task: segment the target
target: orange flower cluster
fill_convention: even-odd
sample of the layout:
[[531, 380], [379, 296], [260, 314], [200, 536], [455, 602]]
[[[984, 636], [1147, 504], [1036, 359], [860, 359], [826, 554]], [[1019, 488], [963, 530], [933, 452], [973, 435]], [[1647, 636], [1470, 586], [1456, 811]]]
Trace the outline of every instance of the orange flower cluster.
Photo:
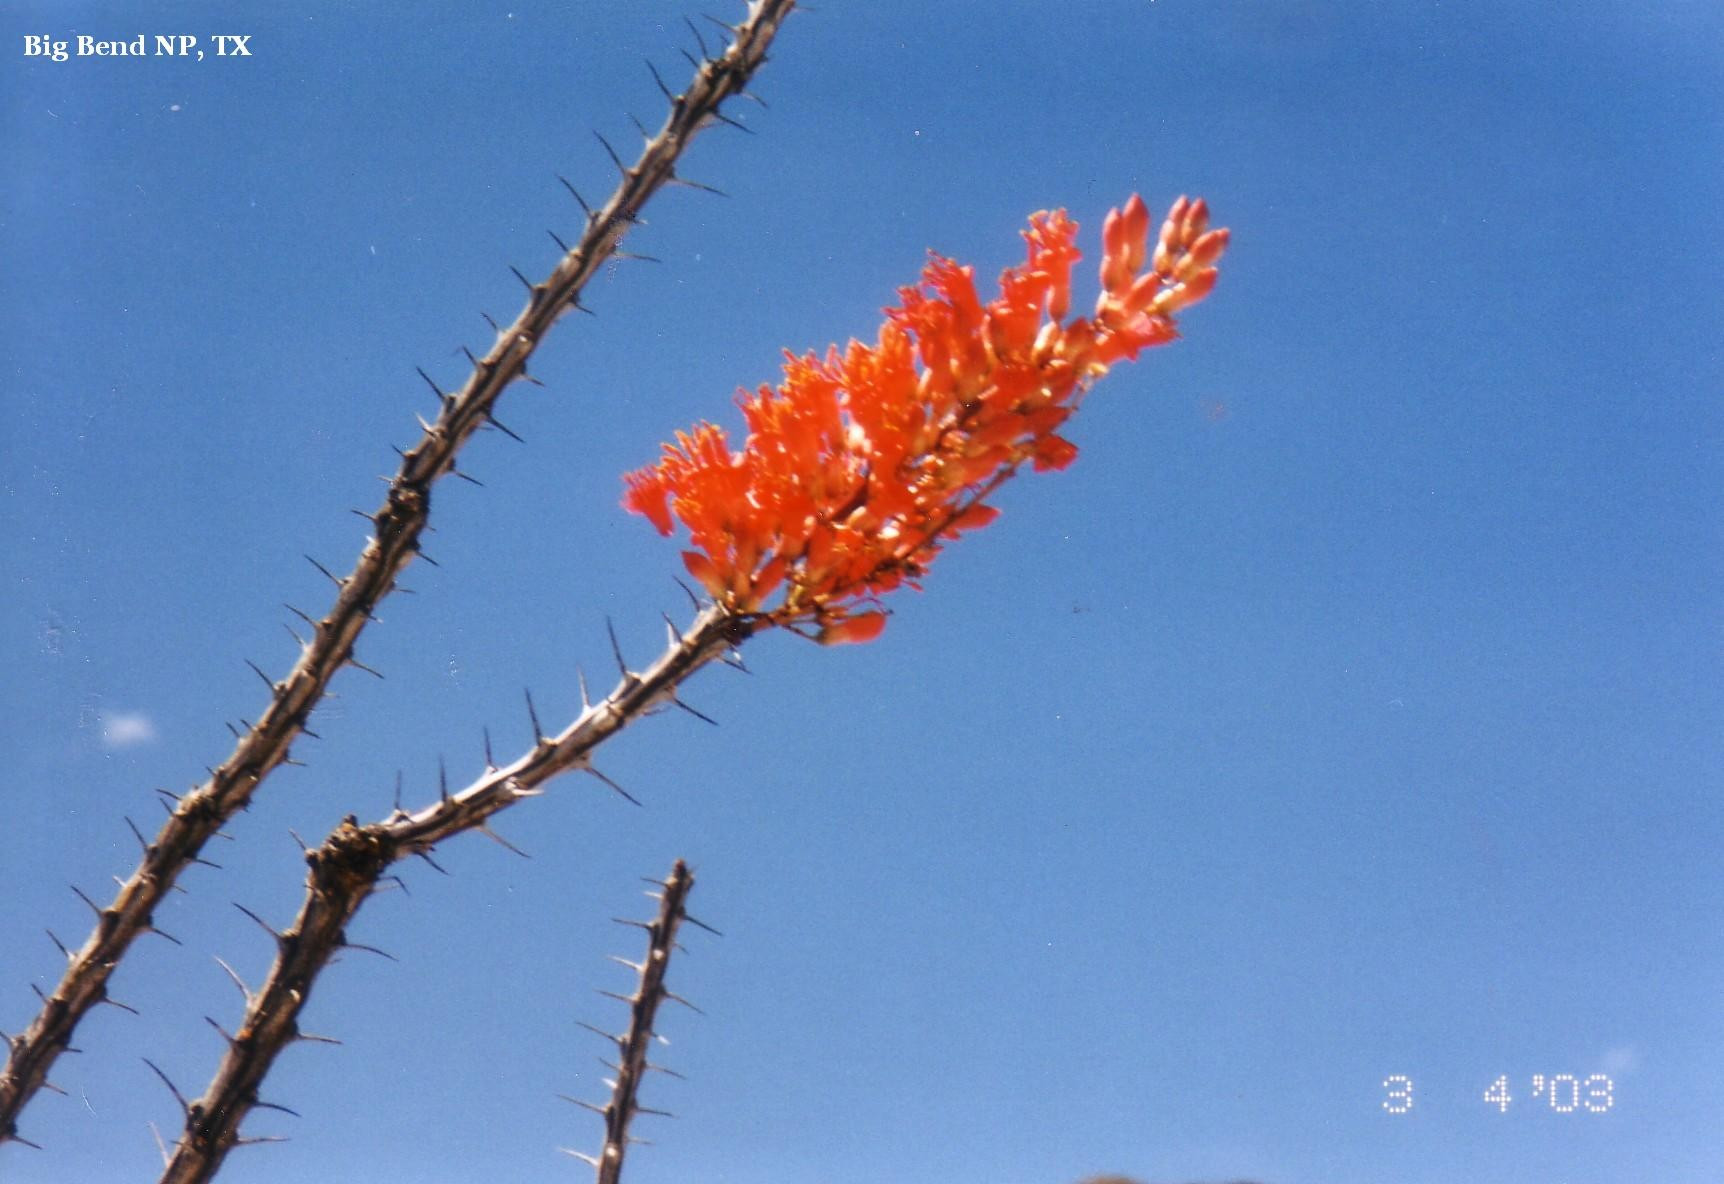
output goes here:
[[991, 522], [999, 513], [985, 499], [1028, 460], [1036, 470], [1064, 469], [1078, 449], [1058, 433], [1091, 383], [1116, 362], [1175, 339], [1174, 314], [1209, 295], [1229, 231], [1209, 228], [1206, 203], [1179, 198], [1170, 211], [1150, 252], [1148, 207], [1136, 195], [1104, 221], [1101, 293], [1092, 316], [1068, 319], [1077, 227], [1062, 211], [1031, 216], [1026, 263], [1002, 273], [998, 299], [982, 304], [970, 268], [933, 255], [918, 286], [901, 289], [873, 345], [852, 341], [842, 353], [786, 355], [784, 381], [738, 398], [749, 432], [741, 451], [733, 450], [723, 429], [705, 422], [666, 445], [657, 464], [626, 475], [624, 505], [670, 535], [673, 515], [689, 530], [694, 549], [682, 554], [687, 570], [730, 611], [793, 628], [811, 626], [822, 643], [871, 641], [885, 625], [878, 597], [905, 582], [914, 586], [945, 541]]

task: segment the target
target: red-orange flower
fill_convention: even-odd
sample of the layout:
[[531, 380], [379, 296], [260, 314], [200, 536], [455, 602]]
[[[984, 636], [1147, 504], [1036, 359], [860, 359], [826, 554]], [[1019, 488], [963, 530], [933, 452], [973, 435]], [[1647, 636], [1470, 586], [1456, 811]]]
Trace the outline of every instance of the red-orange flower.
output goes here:
[[1229, 231], [1209, 229], [1206, 203], [1179, 198], [1163, 223], [1151, 254], [1146, 204], [1135, 195], [1104, 221], [1100, 295], [1093, 316], [1068, 319], [1077, 227], [1062, 210], [1031, 216], [1026, 263], [1002, 273], [999, 297], [983, 305], [970, 268], [933, 255], [918, 286], [902, 288], [872, 346], [852, 340], [843, 352], [786, 356], [783, 381], [738, 398], [749, 432], [741, 450], [733, 450], [723, 429], [707, 422], [664, 446], [659, 463], [626, 475], [624, 504], [668, 536], [676, 519], [688, 529], [694, 549], [683, 553], [686, 568], [718, 604], [775, 624], [814, 627], [813, 637], [828, 643], [872, 640], [886, 623], [875, 602], [903, 582], [913, 586], [946, 541], [991, 522], [998, 512], [984, 500], [1028, 460], [1037, 471], [1066, 468], [1078, 451], [1059, 431], [1088, 387], [1114, 363], [1175, 339], [1174, 314], [1209, 295]]

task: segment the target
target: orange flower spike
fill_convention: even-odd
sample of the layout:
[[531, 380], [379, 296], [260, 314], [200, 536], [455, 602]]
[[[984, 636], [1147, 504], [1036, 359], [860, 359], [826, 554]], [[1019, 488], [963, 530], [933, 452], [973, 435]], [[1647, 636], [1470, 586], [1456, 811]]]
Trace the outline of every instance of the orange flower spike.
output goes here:
[[[1035, 214], [1026, 233], [1027, 261], [1001, 274], [999, 298], [982, 305], [972, 269], [933, 255], [916, 287], [902, 289], [874, 345], [852, 342], [844, 352], [786, 357], [783, 382], [738, 399], [749, 429], [741, 451], [733, 453], [722, 429], [703, 423], [665, 446], [657, 464], [625, 476], [624, 505], [668, 534], [680, 520], [696, 547], [683, 556], [690, 573], [725, 607], [776, 623], [816, 625], [820, 642], [835, 644], [871, 641], [885, 626], [884, 612], [851, 612], [854, 604], [918, 582], [941, 551], [940, 540], [986, 525], [997, 513], [980, 499], [1027, 461], [1039, 471], [1066, 467], [1078, 450], [1057, 432], [1074, 410], [1077, 397], [1114, 363], [1178, 336], [1171, 315], [1210, 294], [1229, 232], [1209, 229], [1207, 203], [1179, 198], [1161, 227], [1150, 268], [1144, 268], [1150, 214], [1136, 195], [1104, 222], [1102, 289], [1094, 317], [1067, 322], [1077, 226], [1061, 211]], [[782, 588], [777, 608], [764, 606]]]

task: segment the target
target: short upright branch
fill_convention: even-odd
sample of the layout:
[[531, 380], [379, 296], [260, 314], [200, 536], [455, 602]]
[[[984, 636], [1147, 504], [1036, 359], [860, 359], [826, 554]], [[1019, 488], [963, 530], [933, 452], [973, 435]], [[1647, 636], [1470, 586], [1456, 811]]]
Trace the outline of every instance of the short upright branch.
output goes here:
[[660, 883], [658, 916], [651, 922], [626, 922], [646, 929], [649, 947], [641, 964], [623, 962], [638, 973], [638, 987], [631, 997], [615, 996], [631, 1008], [627, 1031], [611, 1038], [616, 1044], [617, 1062], [604, 1062], [614, 1073], [611, 1098], [603, 1108], [563, 1094], [564, 1098], [600, 1115], [605, 1124], [605, 1143], [598, 1157], [570, 1150], [566, 1152], [594, 1166], [597, 1184], [619, 1184], [624, 1160], [631, 1138], [628, 1127], [639, 1113], [665, 1113], [641, 1106], [639, 1099], [642, 1080], [653, 1067], [647, 1060], [659, 1007], [669, 998], [687, 1003], [667, 990], [666, 978], [680, 925], [686, 918], [685, 904], [695, 878], [681, 859], [676, 861], [669, 877]]

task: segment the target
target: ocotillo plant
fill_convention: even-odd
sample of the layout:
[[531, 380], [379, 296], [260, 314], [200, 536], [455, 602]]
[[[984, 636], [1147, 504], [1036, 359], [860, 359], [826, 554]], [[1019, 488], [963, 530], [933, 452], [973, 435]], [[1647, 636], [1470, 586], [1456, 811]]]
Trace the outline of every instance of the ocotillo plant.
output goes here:
[[653, 75], [671, 108], [631, 165], [603, 143], [622, 177], [607, 201], [593, 208], [570, 187], [585, 212], [584, 230], [550, 273], [537, 283], [516, 272], [528, 292], [525, 306], [482, 356], [467, 355], [473, 371], [459, 390], [447, 393], [430, 380], [441, 407], [416, 444], [406, 449], [381, 507], [367, 515], [374, 533], [348, 574], [340, 577], [311, 559], [337, 589], [334, 603], [320, 619], [292, 608], [308, 630], [296, 665], [279, 680], [253, 667], [269, 689], [270, 701], [254, 723], [236, 733], [236, 746], [200, 786], [171, 799], [169, 816], [153, 840], [128, 821], [142, 851], [139, 864], [106, 907], [79, 893], [96, 917], [94, 930], [78, 949], [64, 947], [68, 967], [31, 1022], [21, 1034], [0, 1034], [9, 1052], [0, 1080], [0, 1144], [22, 1139], [17, 1122], [92, 1007], [108, 1001], [108, 982], [137, 937], [154, 930], [154, 914], [181, 875], [229, 819], [246, 807], [270, 772], [291, 760], [291, 749], [336, 673], [345, 666], [368, 670], [355, 655], [356, 641], [420, 548], [436, 483], [449, 475], [463, 476], [457, 462], [462, 446], [487, 425], [507, 431], [494, 414], [500, 396], [513, 382], [529, 379], [527, 361], [557, 319], [579, 305], [584, 286], [605, 262], [622, 254], [621, 244], [649, 199], [668, 184], [694, 184], [677, 176], [677, 162], [695, 135], [715, 121], [735, 123], [720, 107], [743, 94], [795, 0], [751, 0], [747, 17], [734, 28], [724, 50], [706, 57], [706, 41], [694, 31], [703, 51], [684, 90], [675, 93], [655, 69]]
[[[279, 945], [272, 970], [255, 991], [242, 985], [247, 1009], [212, 1080], [196, 1100], [181, 1099], [185, 1126], [170, 1148], [164, 1181], [209, 1180], [235, 1144], [276, 1056], [301, 1034], [298, 1020], [330, 958], [347, 945], [346, 926], [396, 862], [467, 830], [486, 830], [488, 819], [571, 769], [593, 772], [596, 747], [654, 708], [677, 705], [680, 685], [763, 629], [783, 627], [828, 644], [873, 640], [887, 623], [884, 597], [905, 583], [917, 587], [946, 543], [996, 517], [990, 496], [1023, 468], [1063, 469], [1077, 451], [1059, 432], [1094, 382], [1120, 361], [1175, 338], [1174, 316], [1211, 290], [1228, 232], [1209, 229], [1204, 202], [1177, 201], [1152, 242], [1149, 208], [1136, 196], [1108, 217], [1102, 233], [1101, 293], [1090, 315], [1071, 315], [1077, 226], [1060, 211], [1032, 217], [1027, 262], [1004, 273], [998, 297], [984, 302], [969, 268], [935, 257], [918, 285], [904, 289], [872, 343], [788, 359], [784, 380], [741, 401], [749, 433], [739, 449], [710, 423], [678, 435], [656, 464], [627, 476], [624, 503], [667, 535], [681, 523], [693, 541], [683, 563], [700, 588], [694, 618], [646, 668], [632, 670], [613, 641], [620, 681], [559, 732], [548, 735], [532, 706], [534, 745], [502, 765], [490, 757], [480, 778], [413, 812], [401, 807], [369, 826], [351, 816], [305, 857], [310, 866], [299, 916], [280, 931], [259, 919]], [[9, 1059], [0, 1080], [0, 1141], [20, 1140], [15, 1123], [89, 1009], [106, 998], [108, 980], [181, 872], [282, 762], [337, 670], [357, 662], [354, 643], [419, 547], [437, 480], [455, 474], [462, 444], [496, 419], [496, 404], [560, 314], [578, 307], [585, 282], [619, 247], [651, 193], [675, 180], [680, 151], [749, 81], [791, 3], [756, 0], [724, 52], [696, 60], [692, 81], [678, 94], [660, 79], [672, 111], [632, 165], [612, 154], [622, 177], [610, 199], [586, 212], [586, 230], [543, 282], [526, 280], [527, 302], [454, 393], [436, 388], [441, 410], [403, 460], [371, 522], [375, 534], [347, 576], [324, 570], [338, 591], [322, 618], [301, 614], [310, 631], [293, 671], [269, 684], [270, 704], [205, 783], [172, 801], [168, 821], [153, 840], [133, 827], [144, 857], [107, 908], [89, 901], [98, 923], [25, 1033], [7, 1037]], [[599, 1171], [619, 1169], [626, 1131], [608, 1130]], [[625, 1046], [617, 1088], [639, 1072]]]

